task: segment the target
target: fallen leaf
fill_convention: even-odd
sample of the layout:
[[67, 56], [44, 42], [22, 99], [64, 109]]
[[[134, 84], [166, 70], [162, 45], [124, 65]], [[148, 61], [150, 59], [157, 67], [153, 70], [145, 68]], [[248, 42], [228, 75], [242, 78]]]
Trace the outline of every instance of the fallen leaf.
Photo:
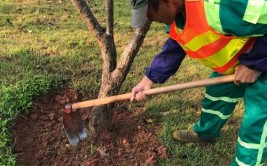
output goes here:
[[149, 123], [151, 123], [155, 120], [148, 118], [150, 119], [146, 119], [146, 122]]
[[96, 150], [100, 155], [101, 158], [103, 158], [109, 155], [106, 153], [106, 149], [104, 148], [96, 148]]
[[201, 112], [201, 108], [199, 106], [196, 110], [196, 115], [199, 116], [200, 116]]
[[122, 144], [126, 147], [130, 146], [129, 145], [129, 143], [127, 139], [127, 138], [123, 138], [121, 141]]
[[159, 148], [158, 146], [157, 152], [160, 157], [164, 159], [167, 159], [168, 157], [166, 150], [166, 148], [162, 146], [160, 146]]
[[147, 135], [147, 139], [151, 137], [152, 135], [152, 133], [150, 133]]
[[147, 164], [151, 165], [155, 164], [156, 160], [155, 160], [154, 156], [150, 156], [145, 162], [145, 164]]

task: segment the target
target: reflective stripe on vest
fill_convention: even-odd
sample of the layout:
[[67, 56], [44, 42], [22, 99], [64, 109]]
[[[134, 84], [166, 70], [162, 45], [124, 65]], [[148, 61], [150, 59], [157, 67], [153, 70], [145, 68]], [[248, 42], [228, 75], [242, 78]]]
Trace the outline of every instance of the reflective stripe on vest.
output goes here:
[[186, 24], [184, 30], [181, 32], [176, 25], [175, 22], [171, 25], [169, 34], [171, 38], [177, 41], [185, 51], [187, 55], [199, 61], [205, 65], [210, 67], [214, 70], [222, 74], [229, 74], [234, 72], [234, 68], [238, 63], [238, 57], [243, 53], [249, 50], [253, 43], [254, 39], [245, 38], [245, 37], [224, 36], [220, 34], [215, 31], [208, 25], [207, 20], [205, 15], [204, 4], [204, 0], [185, 0], [186, 10]]

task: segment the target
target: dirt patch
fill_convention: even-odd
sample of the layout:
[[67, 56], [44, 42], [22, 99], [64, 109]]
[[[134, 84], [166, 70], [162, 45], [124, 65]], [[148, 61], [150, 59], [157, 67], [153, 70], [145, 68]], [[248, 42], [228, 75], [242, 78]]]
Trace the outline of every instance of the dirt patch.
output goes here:
[[[95, 144], [91, 144], [88, 140], [83, 141], [76, 147], [71, 147], [69, 144], [64, 131], [62, 123], [62, 119], [60, 111], [64, 108], [64, 104], [66, 100], [74, 101], [78, 99], [78, 94], [74, 91], [66, 89], [59, 92], [55, 92], [48, 96], [44, 96], [34, 103], [32, 109], [29, 114], [22, 115], [16, 119], [15, 125], [12, 127], [13, 139], [13, 153], [17, 155], [17, 165], [90, 165], [94, 166], [99, 165], [103, 166], [106, 165], [112, 166], [119, 165], [142, 165], [146, 164], [151, 165], [155, 164], [159, 158], [167, 158], [166, 149], [159, 143], [155, 133], [159, 127], [154, 125], [147, 124], [143, 119], [141, 110], [130, 110], [124, 105], [122, 105], [114, 111], [114, 122], [111, 132], [105, 131], [101, 134], [98, 140]], [[89, 117], [88, 111], [82, 111], [82, 116], [83, 120]]]

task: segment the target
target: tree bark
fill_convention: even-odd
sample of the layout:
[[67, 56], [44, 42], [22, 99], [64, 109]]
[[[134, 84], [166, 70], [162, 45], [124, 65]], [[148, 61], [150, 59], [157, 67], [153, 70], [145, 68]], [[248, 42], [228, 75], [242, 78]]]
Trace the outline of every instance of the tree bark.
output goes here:
[[[101, 50], [102, 59], [103, 63], [102, 67], [101, 86], [99, 91], [98, 98], [109, 96], [117, 95], [128, 73], [136, 55], [143, 42], [144, 39], [150, 27], [151, 23], [147, 18], [144, 24], [141, 28], [135, 30], [132, 39], [129, 43], [125, 48], [119, 60], [119, 62], [117, 65], [116, 56], [117, 58], [116, 46], [114, 40], [114, 32], [113, 34], [114, 24], [113, 7], [114, 3], [113, 0], [106, 0], [105, 7], [106, 5], [106, 30], [101, 26], [95, 17], [87, 3], [86, 0], [71, 0], [74, 5], [78, 11], [82, 19], [85, 23], [88, 29], [88, 30], [92, 31], [96, 39]], [[89, 131], [89, 135], [92, 141], [94, 142], [103, 129], [110, 129], [112, 124], [112, 117], [113, 113], [112, 109], [115, 104], [111, 104], [103, 106], [94, 107], [90, 118], [88, 127]]]

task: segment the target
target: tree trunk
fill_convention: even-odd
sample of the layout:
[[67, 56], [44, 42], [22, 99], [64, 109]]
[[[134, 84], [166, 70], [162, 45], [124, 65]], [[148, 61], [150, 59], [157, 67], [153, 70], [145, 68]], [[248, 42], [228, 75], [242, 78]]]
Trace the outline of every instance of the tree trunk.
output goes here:
[[[106, 0], [106, 22], [107, 28], [105, 29], [101, 27], [101, 26], [91, 11], [91, 10], [86, 1], [87, 0], [71, 0], [73, 4], [79, 12], [82, 19], [85, 23], [87, 27], [94, 35], [96, 39], [101, 50], [103, 64], [102, 69], [101, 86], [99, 91], [98, 98], [109, 96], [117, 95], [129, 71], [133, 61], [150, 27], [151, 23], [148, 19], [145, 21], [144, 26], [140, 28], [135, 30], [132, 38], [124, 50], [117, 65], [116, 59], [117, 55], [115, 41], [114, 43], [113, 24], [113, 0]], [[88, 127], [89, 131], [89, 135], [92, 141], [95, 141], [101, 132], [105, 129], [111, 129], [113, 112], [112, 109], [115, 104], [109, 104], [109, 105], [94, 107], [90, 118]]]

